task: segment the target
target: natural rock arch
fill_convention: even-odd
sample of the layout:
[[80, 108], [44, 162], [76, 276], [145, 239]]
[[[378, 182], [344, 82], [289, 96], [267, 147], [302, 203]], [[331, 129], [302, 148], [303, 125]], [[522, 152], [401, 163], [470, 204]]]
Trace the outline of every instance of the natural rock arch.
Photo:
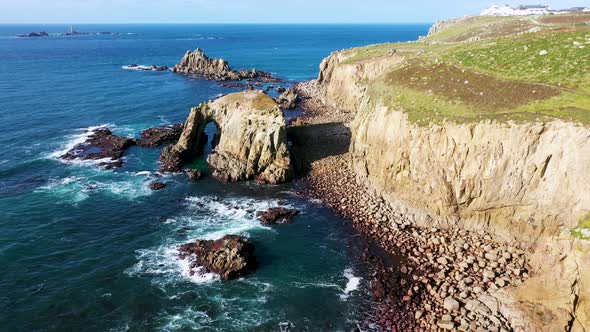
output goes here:
[[219, 141], [207, 159], [207, 163], [213, 170], [214, 177], [231, 182], [255, 179], [269, 183], [281, 183], [291, 180], [293, 174], [287, 142], [285, 119], [278, 105], [272, 98], [260, 91], [248, 91], [226, 95], [216, 100], [205, 103], [193, 108], [184, 126], [184, 130], [178, 142], [174, 145], [168, 147], [161, 153], [162, 171], [180, 171], [183, 165], [202, 153], [203, 146], [206, 142], [205, 128], [209, 122], [215, 122], [218, 128], [218, 137]]

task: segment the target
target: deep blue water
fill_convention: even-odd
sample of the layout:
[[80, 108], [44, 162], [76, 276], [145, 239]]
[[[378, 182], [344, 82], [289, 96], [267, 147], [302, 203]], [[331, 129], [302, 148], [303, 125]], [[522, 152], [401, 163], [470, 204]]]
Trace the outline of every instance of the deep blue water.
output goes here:
[[[151, 192], [147, 187], [158, 168], [159, 149], [132, 148], [126, 155], [124, 168], [113, 171], [100, 170], [90, 163], [63, 163], [56, 157], [83, 137], [86, 128], [103, 125], [122, 135], [136, 136], [144, 128], [184, 121], [191, 106], [234, 90], [220, 87], [214, 82], [186, 78], [167, 72], [135, 72], [121, 69], [129, 63], [173, 66], [188, 49], [203, 48], [210, 56], [226, 58], [235, 69], [257, 67], [293, 82], [316, 77], [320, 60], [334, 50], [379, 42], [413, 40], [427, 32], [428, 25], [77, 25], [79, 31], [113, 31], [120, 35], [33, 38], [17, 38], [13, 36], [34, 31], [65, 32], [68, 26], [0, 26], [0, 217], [0, 331], [150, 330], [253, 331], [279, 330], [279, 323], [291, 321], [295, 331], [348, 331], [360, 316], [360, 307], [370, 303], [367, 278], [353, 246], [355, 235], [346, 223], [318, 204], [293, 195], [290, 185], [266, 187], [252, 183], [222, 184], [210, 179], [190, 185], [183, 176], [165, 176], [168, 187], [160, 192]], [[198, 238], [215, 239], [227, 234], [242, 234], [253, 240], [260, 265], [256, 273], [232, 282], [187, 277], [173, 250], [178, 245]], [[278, 204], [279, 199], [304, 212], [293, 224], [268, 228], [259, 225], [253, 212]]]

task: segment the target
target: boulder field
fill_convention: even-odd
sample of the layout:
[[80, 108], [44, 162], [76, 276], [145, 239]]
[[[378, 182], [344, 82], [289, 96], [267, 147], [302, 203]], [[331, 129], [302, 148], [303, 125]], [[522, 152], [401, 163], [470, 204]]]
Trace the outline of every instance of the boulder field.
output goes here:
[[223, 181], [232, 182], [255, 179], [261, 182], [273, 184], [288, 182], [293, 176], [293, 172], [287, 142], [285, 119], [277, 103], [270, 97], [261, 91], [252, 90], [227, 95], [212, 101], [200, 105], [192, 109], [186, 122], [181, 136], [177, 143], [164, 149], [161, 156], [161, 171], [176, 172], [181, 170], [183, 165], [202, 153], [202, 147], [207, 142], [204, 132], [205, 126], [213, 121], [218, 127], [218, 134], [215, 140], [217, 144], [207, 159], [207, 163], [213, 169], [213, 176]]

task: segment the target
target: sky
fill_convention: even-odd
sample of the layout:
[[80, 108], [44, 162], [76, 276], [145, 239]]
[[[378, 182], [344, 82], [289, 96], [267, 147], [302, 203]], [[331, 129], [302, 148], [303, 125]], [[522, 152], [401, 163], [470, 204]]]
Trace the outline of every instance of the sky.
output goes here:
[[[506, 0], [491, 1], [487, 0], [417, 0], [413, 1], [403, 0], [0, 0], [0, 24], [23, 23], [65, 23], [69, 24], [92, 23], [396, 23], [419, 22], [429, 23], [438, 20], [478, 13], [493, 4], [539, 4], [539, 2], [523, 0], [518, 1]], [[555, 8], [567, 8], [575, 6], [583, 6], [587, 0], [551, 0], [540, 2]]]

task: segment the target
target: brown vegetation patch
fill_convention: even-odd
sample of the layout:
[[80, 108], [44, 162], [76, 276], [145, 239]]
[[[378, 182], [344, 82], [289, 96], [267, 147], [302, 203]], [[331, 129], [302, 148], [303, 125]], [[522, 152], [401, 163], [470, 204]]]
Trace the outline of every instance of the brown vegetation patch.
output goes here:
[[590, 14], [584, 13], [579, 14], [570, 14], [554, 15], [546, 16], [540, 19], [541, 22], [547, 24], [582, 24], [590, 22]]
[[450, 101], [454, 100], [468, 104], [482, 110], [497, 110], [513, 108], [559, 95], [560, 91], [556, 88], [544, 85], [499, 79], [488, 75], [476, 73], [450, 65], [442, 63], [421, 63], [417, 61], [411, 61], [401, 68], [386, 75], [387, 83], [393, 85], [401, 85], [415, 90], [432, 93], [439, 95]]

